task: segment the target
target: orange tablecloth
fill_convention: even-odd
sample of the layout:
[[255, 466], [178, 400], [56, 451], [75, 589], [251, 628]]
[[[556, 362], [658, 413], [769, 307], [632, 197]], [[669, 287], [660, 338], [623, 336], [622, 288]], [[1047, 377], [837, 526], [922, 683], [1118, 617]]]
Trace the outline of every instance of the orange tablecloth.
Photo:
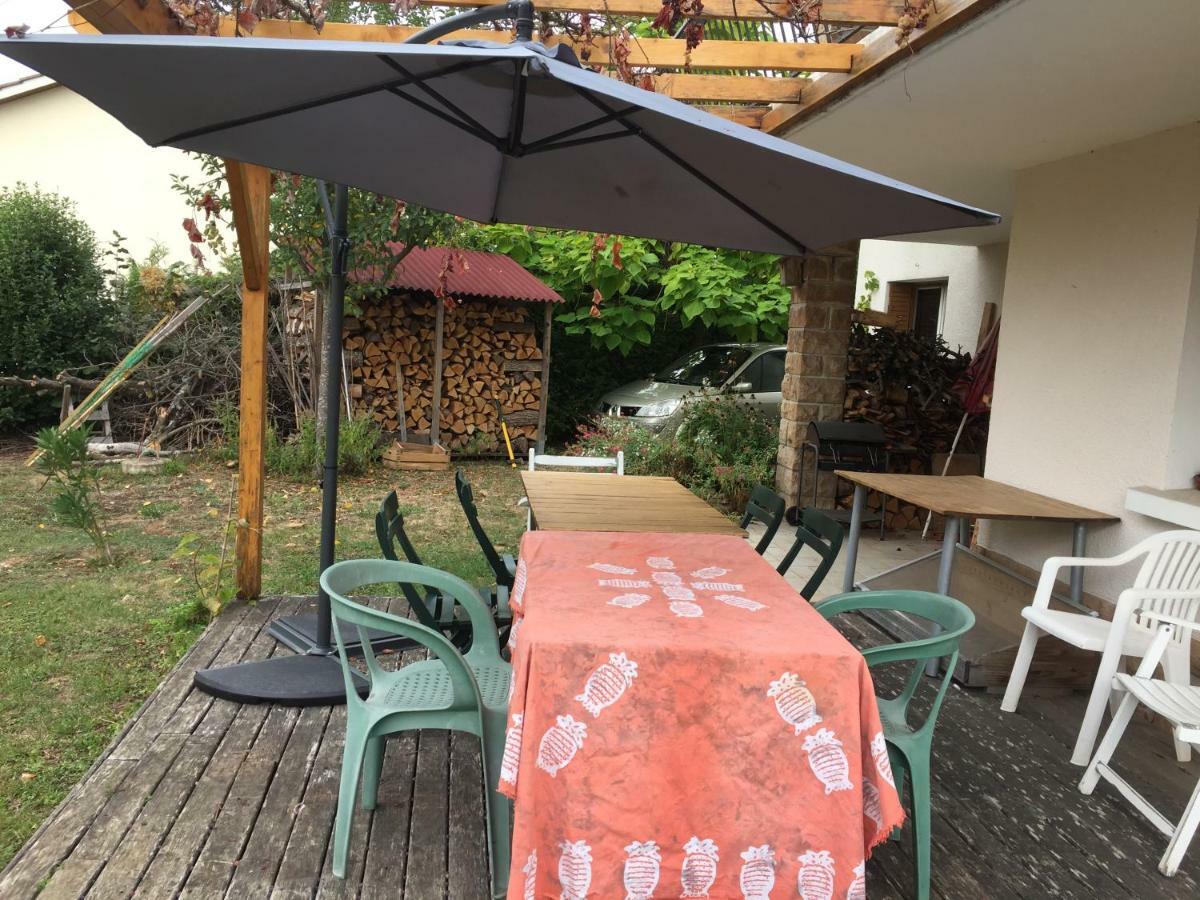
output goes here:
[[514, 683], [500, 788], [517, 802], [509, 899], [700, 897], [764, 900], [770, 896], [822, 900], [865, 897], [864, 859], [903, 817], [883, 743], [872, 682], [863, 658], [742, 539], [726, 535], [534, 532], [524, 536], [514, 591]]

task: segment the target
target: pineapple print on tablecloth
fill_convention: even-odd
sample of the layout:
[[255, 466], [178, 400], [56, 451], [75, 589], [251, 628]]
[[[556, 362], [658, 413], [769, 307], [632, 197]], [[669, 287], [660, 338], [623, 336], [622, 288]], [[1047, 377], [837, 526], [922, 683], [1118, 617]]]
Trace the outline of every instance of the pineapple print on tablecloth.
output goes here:
[[849, 779], [849, 761], [840, 741], [832, 731], [823, 728], [805, 737], [802, 747], [808, 755], [808, 761], [811, 769], [824, 786], [827, 795], [836, 791], [853, 789], [853, 785]]
[[594, 717], [598, 717], [602, 710], [617, 702], [636, 679], [638, 666], [623, 653], [611, 653], [607, 662], [601, 664], [589, 675], [582, 693], [574, 698]]
[[876, 830], [883, 827], [883, 816], [881, 798], [878, 788], [869, 780], [863, 779], [863, 809], [864, 815], [875, 823]]
[[719, 858], [717, 845], [710, 839], [701, 840], [696, 835], [683, 845], [685, 856], [681, 869], [681, 898], [695, 898], [708, 897], [710, 890], [716, 879]]
[[794, 727], [794, 733], [798, 735], [820, 723], [822, 719], [817, 710], [815, 699], [798, 675], [786, 671], [776, 680], [771, 682], [766, 696], [774, 698], [776, 709], [783, 720]]
[[[509, 652], [511, 659], [516, 650], [518, 635], [524, 620], [524, 616], [517, 616], [510, 627], [508, 640], [506, 644], [506, 648]], [[514, 679], [510, 679], [510, 684]]]
[[657, 571], [651, 574], [652, 581], [661, 586], [678, 586], [683, 584], [682, 578], [678, 574], [668, 571]]
[[685, 600], [673, 600], [668, 605], [671, 612], [680, 617], [687, 618], [695, 618], [702, 617], [704, 613], [702, 607], [693, 602]]
[[622, 566], [605, 563], [592, 563], [588, 568], [608, 574], [625, 575], [631, 575], [636, 573], [637, 569]]
[[500, 774], [500, 780], [516, 785], [522, 734], [523, 713], [514, 713], [511, 717], [511, 723], [507, 731], [501, 765]]
[[653, 556], [647, 558], [646, 562], [649, 567], [662, 570], [675, 570], [675, 563], [669, 557]]
[[834, 861], [828, 851], [808, 851], [798, 857], [800, 868], [798, 876], [798, 891], [802, 900], [832, 900], [834, 888]]
[[679, 585], [667, 585], [660, 587], [663, 593], [669, 600], [690, 601], [694, 601], [696, 597], [695, 593], [689, 588]]
[[883, 732], [878, 732], [871, 741], [871, 754], [879, 775], [891, 786], [895, 786], [894, 778]]
[[569, 715], [556, 717], [556, 724], [550, 727], [543, 736], [539, 745], [536, 765], [552, 777], [556, 777], [558, 771], [570, 763], [583, 744], [587, 734], [586, 724], [578, 721]]
[[731, 594], [721, 594], [715, 595], [714, 599], [727, 605], [753, 612], [766, 608], [766, 604], [741, 595]]
[[865, 871], [865, 862], [862, 862], [853, 868], [854, 878], [847, 891], [846, 900], [867, 900], [867, 895]]
[[623, 873], [623, 883], [626, 893], [626, 900], [649, 900], [658, 884], [660, 876], [661, 856], [658, 846], [654, 841], [639, 842], [635, 841], [625, 847], [626, 857]]
[[644, 580], [622, 578], [598, 579], [599, 585], [603, 587], [612, 587], [624, 589], [639, 589], [651, 587], [651, 582]]
[[535, 848], [530, 853], [525, 864], [522, 868], [522, 873], [524, 874], [523, 891], [523, 900], [536, 900], [537, 860], [537, 852]]
[[708, 580], [722, 576], [728, 573], [729, 569], [718, 567], [706, 567], [691, 572], [690, 575], [694, 578], [702, 580]]
[[558, 865], [558, 874], [561, 887], [561, 900], [584, 900], [589, 890], [592, 878], [592, 859], [590, 847], [584, 840], [574, 842], [565, 841], [560, 844], [561, 852]]
[[614, 597], [608, 601], [609, 605], [613, 605], [619, 607], [629, 609], [638, 607], [647, 602], [651, 599], [650, 595], [637, 593], [626, 593]]
[[703, 591], [740, 592], [744, 592], [744, 585], [739, 583], [720, 582], [712, 581], [697, 581], [691, 583], [691, 587], [695, 590]]
[[527, 582], [527, 566], [524, 560], [520, 560], [517, 564], [514, 581], [509, 600], [511, 606], [517, 610], [521, 610]]
[[744, 861], [740, 872], [739, 883], [743, 896], [743, 900], [768, 900], [775, 881], [775, 853], [768, 844], [756, 847], [752, 846], [740, 854]]

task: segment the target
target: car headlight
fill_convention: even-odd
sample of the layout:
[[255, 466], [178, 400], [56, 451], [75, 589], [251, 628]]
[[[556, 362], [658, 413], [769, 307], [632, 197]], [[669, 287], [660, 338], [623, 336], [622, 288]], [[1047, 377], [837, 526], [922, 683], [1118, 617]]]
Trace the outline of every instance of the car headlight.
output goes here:
[[681, 400], [677, 399], [670, 399], [652, 403], [641, 407], [636, 414], [639, 417], [658, 417], [669, 416], [679, 408]]

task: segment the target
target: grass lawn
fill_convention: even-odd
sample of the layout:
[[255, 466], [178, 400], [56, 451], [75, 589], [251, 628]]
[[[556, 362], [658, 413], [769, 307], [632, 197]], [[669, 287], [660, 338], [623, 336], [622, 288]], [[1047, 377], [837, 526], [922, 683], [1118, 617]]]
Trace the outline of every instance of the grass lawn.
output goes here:
[[[203, 629], [194, 619], [188, 561], [170, 558], [182, 534], [195, 533], [204, 549], [219, 549], [234, 473], [219, 462], [188, 460], [181, 474], [125, 477], [115, 465], [104, 469], [104, 505], [118, 563], [100, 567], [84, 534], [57, 525], [48, 512], [49, 496], [39, 491], [41, 479], [22, 464], [27, 446], [0, 451], [0, 495], [4, 500], [0, 529], [0, 807], [0, 864], [1, 868], [82, 774]], [[392, 487], [398, 489], [408, 531], [426, 562], [482, 584], [490, 574], [453, 493], [453, 473], [394, 472], [382, 468], [370, 476], [343, 480], [340, 494], [338, 558], [378, 557], [372, 519], [381, 496]], [[313, 484], [268, 478], [264, 542], [264, 593], [312, 593], [316, 588], [320, 494]], [[515, 505], [522, 492], [517, 472], [504, 463], [465, 463], [488, 534], [503, 552], [516, 552], [526, 513]]]

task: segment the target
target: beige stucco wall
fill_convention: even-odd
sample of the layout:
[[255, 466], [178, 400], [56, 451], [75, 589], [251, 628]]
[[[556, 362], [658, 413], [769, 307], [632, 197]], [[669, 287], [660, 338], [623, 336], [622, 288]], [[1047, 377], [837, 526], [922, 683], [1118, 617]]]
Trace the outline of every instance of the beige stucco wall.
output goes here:
[[1001, 303], [1008, 246], [1006, 242], [977, 247], [946, 244], [876, 240], [861, 241], [856, 297], [865, 294], [865, 272], [874, 272], [881, 285], [872, 297], [872, 308], [882, 310], [886, 308], [888, 282], [940, 281], [946, 284], [941, 333], [949, 345], [970, 352], [975, 350], [983, 307], [986, 302]]
[[157, 241], [166, 247], [171, 260], [191, 261], [188, 241], [180, 222], [190, 214], [183, 200], [171, 187], [171, 174], [200, 174], [199, 165], [181, 151], [167, 148], [151, 149], [108, 114], [60, 85], [22, 95], [0, 102], [0, 188], [22, 182], [61, 194], [74, 201], [82, 218], [92, 227], [101, 246], [112, 240], [114, 229], [126, 237], [128, 249], [139, 259], [143, 259]]
[[[1181, 487], [1200, 464], [1200, 125], [1190, 125], [1026, 170], [1018, 175], [1004, 292], [1000, 347], [986, 469], [988, 477], [1122, 516], [1122, 522], [1093, 530], [1089, 555], [1111, 555], [1170, 524], [1123, 511], [1124, 492], [1130, 486]], [[1035, 569], [1045, 557], [1070, 551], [1069, 526], [986, 522], [982, 532], [982, 544]], [[1112, 600], [1128, 582], [1128, 572], [1088, 574], [1087, 590]]]

